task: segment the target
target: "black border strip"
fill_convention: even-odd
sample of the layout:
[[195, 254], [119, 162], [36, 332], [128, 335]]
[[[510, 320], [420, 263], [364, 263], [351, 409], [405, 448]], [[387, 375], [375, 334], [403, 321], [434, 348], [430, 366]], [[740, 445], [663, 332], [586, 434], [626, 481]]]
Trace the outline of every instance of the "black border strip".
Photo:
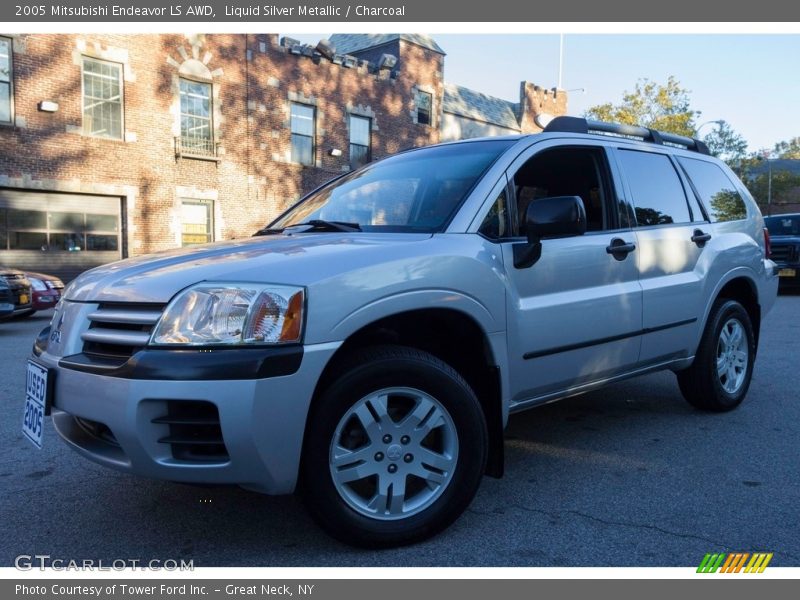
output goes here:
[[690, 319], [650, 328], [645, 328], [638, 331], [593, 340], [589, 341], [552, 348], [547, 350], [526, 353], [522, 356], [524, 360], [529, 360], [546, 356], [585, 348], [597, 345], [614, 342], [633, 337], [657, 332], [668, 329], [691, 324], [697, 321], [697, 318]]

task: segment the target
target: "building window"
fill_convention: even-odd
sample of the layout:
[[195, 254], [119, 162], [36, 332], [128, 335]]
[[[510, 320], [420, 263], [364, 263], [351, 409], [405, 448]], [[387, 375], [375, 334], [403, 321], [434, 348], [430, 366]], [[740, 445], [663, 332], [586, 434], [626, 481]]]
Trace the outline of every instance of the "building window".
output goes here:
[[418, 90], [416, 94], [417, 122], [419, 124], [432, 125], [432, 94], [430, 93]]
[[122, 66], [119, 64], [83, 57], [83, 130], [86, 135], [116, 139], [123, 139]]
[[120, 227], [118, 214], [76, 212], [64, 210], [55, 211], [9, 208], [0, 208], [0, 250], [35, 250], [57, 252], [111, 251], [118, 252]]
[[315, 153], [315, 107], [303, 104], [291, 103], [291, 161], [302, 165], [313, 166], [315, 163], [314, 159]]
[[208, 200], [184, 199], [181, 206], [182, 240], [182, 246], [189, 246], [207, 243], [214, 241], [213, 214], [213, 202]]
[[0, 123], [11, 123], [13, 119], [13, 64], [12, 41], [10, 38], [0, 37]]
[[371, 161], [371, 118], [365, 117], [350, 114], [349, 118], [350, 132], [350, 145], [349, 152], [351, 168], [355, 169]]
[[212, 84], [180, 78], [181, 137], [181, 149], [183, 153], [207, 156], [214, 156], [216, 153], [213, 135], [212, 110]]

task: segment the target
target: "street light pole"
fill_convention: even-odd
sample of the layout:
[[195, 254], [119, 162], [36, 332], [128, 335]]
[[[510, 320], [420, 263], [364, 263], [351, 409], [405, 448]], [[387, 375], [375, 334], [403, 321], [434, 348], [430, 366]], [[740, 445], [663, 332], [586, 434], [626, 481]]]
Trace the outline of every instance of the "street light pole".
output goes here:
[[771, 216], [771, 210], [772, 188], [772, 159], [767, 158], [768, 166], [768, 216]]

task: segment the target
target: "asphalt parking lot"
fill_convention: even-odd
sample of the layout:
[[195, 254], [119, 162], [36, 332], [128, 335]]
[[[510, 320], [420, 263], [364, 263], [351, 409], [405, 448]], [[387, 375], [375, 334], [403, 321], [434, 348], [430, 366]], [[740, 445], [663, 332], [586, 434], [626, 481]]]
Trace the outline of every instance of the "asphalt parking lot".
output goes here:
[[508, 430], [506, 476], [500, 480], [485, 478], [474, 504], [456, 524], [437, 538], [416, 546], [378, 552], [353, 549], [331, 540], [314, 525], [295, 497], [266, 497], [233, 487], [202, 488], [144, 479], [111, 471], [88, 462], [62, 444], [47, 420], [43, 450], [37, 449], [21, 435], [24, 388], [24, 364], [34, 336], [50, 320], [47, 312], [22, 321], [0, 322], [0, 536], [0, 566], [10, 566], [19, 554], [45, 554], [64, 559], [193, 559], [195, 566], [695, 566], [707, 552], [773, 551], [772, 566], [800, 566], [800, 304], [800, 295], [781, 296], [764, 324], [759, 355], [749, 396], [738, 410], [721, 415], [699, 413], [682, 400], [672, 373], [647, 376], [513, 417]]

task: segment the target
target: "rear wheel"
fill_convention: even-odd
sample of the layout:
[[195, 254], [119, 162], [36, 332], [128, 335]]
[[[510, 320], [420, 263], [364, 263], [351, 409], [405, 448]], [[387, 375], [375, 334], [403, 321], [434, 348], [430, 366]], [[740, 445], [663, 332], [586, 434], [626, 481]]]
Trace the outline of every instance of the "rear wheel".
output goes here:
[[738, 301], [722, 298], [717, 301], [712, 309], [694, 361], [691, 367], [677, 374], [679, 385], [684, 398], [695, 407], [705, 410], [720, 412], [731, 410], [741, 403], [746, 395], [750, 384], [756, 352], [755, 338], [749, 314]]
[[395, 546], [420, 541], [446, 528], [467, 508], [477, 490], [486, 464], [488, 436], [482, 411], [474, 392], [456, 371], [430, 354], [409, 348], [387, 346], [371, 349], [352, 358], [343, 368], [343, 375], [322, 394], [311, 414], [306, 436], [300, 489], [313, 517], [329, 534], [346, 543], [371, 547]]

